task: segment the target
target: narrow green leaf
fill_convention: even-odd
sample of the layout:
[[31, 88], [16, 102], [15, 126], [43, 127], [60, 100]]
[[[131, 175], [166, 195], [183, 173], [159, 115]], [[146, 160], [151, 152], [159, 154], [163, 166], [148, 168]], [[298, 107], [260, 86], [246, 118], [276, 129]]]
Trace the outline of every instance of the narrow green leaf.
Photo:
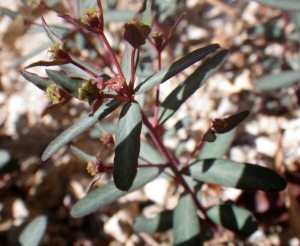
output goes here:
[[126, 78], [126, 83], [128, 84], [130, 83], [131, 71], [131, 64], [130, 59], [131, 61], [131, 56], [133, 48], [128, 42], [125, 42], [125, 47], [122, 60], [122, 70], [125, 80]]
[[236, 130], [235, 128], [227, 133], [223, 134], [216, 134], [217, 138], [214, 142], [211, 143], [205, 142], [198, 157], [199, 159], [218, 158], [222, 158], [229, 148], [235, 136]]
[[216, 72], [227, 57], [229, 53], [227, 50], [221, 50], [203, 62], [189, 77], [169, 94], [169, 95], [161, 105], [159, 109], [159, 124], [163, 123], [178, 110], [178, 109], [197, 89], [201, 87], [214, 72]]
[[89, 80], [91, 77], [91, 75], [79, 68], [72, 64], [66, 64], [64, 65], [60, 65], [61, 69], [67, 73], [67, 74], [71, 76], [72, 74], [72, 77], [83, 78], [81, 79]]
[[151, 5], [151, 1], [149, 0], [144, 0], [142, 8], [139, 14], [138, 15], [138, 20], [139, 20], [144, 24], [150, 27], [151, 29], [152, 25], [152, 16]]
[[187, 174], [197, 180], [209, 183], [219, 184], [219, 185], [245, 190], [260, 190], [272, 192], [284, 190], [286, 186], [286, 180], [280, 176], [274, 171], [270, 169], [261, 166], [245, 163], [241, 163], [223, 159], [202, 159], [204, 160], [199, 160], [191, 164], [187, 169]]
[[40, 215], [33, 219], [25, 228], [22, 232], [18, 239], [19, 244], [23, 246], [37, 246], [39, 243], [46, 229], [47, 225], [47, 217], [43, 215]]
[[144, 161], [145, 160], [146, 160], [150, 162], [152, 164], [163, 164], [167, 162], [164, 159], [157, 150], [156, 151], [153, 147], [143, 140], [141, 140], [140, 154], [138, 155], [143, 158], [139, 160], [139, 164], [150, 164]]
[[115, 201], [119, 198], [142, 187], [146, 184], [151, 181], [155, 178], [161, 173], [161, 169], [154, 167], [149, 168], [140, 168], [137, 173], [136, 178], [132, 186], [128, 192], [122, 191], [116, 188], [113, 181], [111, 181], [105, 185], [104, 185], [88, 194], [87, 196], [77, 202], [74, 206], [71, 211], [71, 217], [77, 218], [85, 216], [92, 213], [100, 208], [110, 204]]
[[133, 182], [137, 172], [138, 159], [140, 150], [140, 136], [142, 125], [142, 118], [139, 104], [134, 101], [125, 104], [121, 112], [116, 131], [115, 138], [115, 149], [114, 166], [113, 175], [115, 184], [118, 189], [125, 191], [129, 190]]
[[108, 77], [106, 78], [110, 78], [110, 77], [102, 73], [104, 72], [94, 67], [90, 64], [86, 62], [81, 60], [75, 56], [74, 55], [70, 55], [73, 61], [74, 61], [79, 64], [88, 69], [94, 73], [99, 76], [104, 76], [104, 75]]
[[45, 21], [45, 20], [42, 16], [42, 23], [45, 30], [45, 31], [50, 39], [54, 44], [57, 43], [61, 43], [59, 44], [63, 45], [63, 43], [61, 39], [55, 34], [53, 33]]
[[138, 85], [134, 90], [136, 95], [143, 93], [148, 90], [166, 81], [188, 67], [199, 61], [211, 53], [215, 51], [221, 47], [217, 44], [212, 44], [196, 50], [181, 58], [175, 62], [171, 65], [161, 70], [150, 77], [143, 82]]
[[46, 72], [50, 79], [58, 86], [64, 90], [71, 95], [72, 95], [77, 98], [78, 98], [79, 90], [77, 90], [83, 86], [81, 85], [87, 81], [79, 78], [72, 78], [61, 72], [56, 71], [48, 69], [46, 69]]
[[121, 103], [120, 101], [116, 100], [112, 100], [102, 105], [94, 114], [95, 115], [90, 114], [83, 118], [77, 121], [77, 122], [62, 133], [50, 143], [44, 152], [42, 156], [42, 160], [44, 161], [51, 157], [53, 154], [70, 141], [77, 136], [93, 125], [99, 120], [100, 120], [115, 110]]
[[48, 90], [47, 89], [51, 84], [52, 83], [50, 79], [49, 78], [45, 78], [41, 77], [38, 75], [34, 73], [27, 72], [26, 70], [20, 69], [20, 74], [27, 80], [32, 83], [40, 89], [44, 91]]
[[261, 4], [267, 6], [271, 7], [276, 8], [287, 11], [300, 11], [300, 2], [296, 0], [287, 0], [283, 1], [277, 0], [254, 0]]
[[284, 71], [279, 74], [273, 74], [262, 76], [258, 81], [256, 85], [256, 87], [262, 90], [272, 90], [279, 89], [283, 87], [287, 87], [292, 85], [296, 83], [300, 80], [300, 75], [299, 71]]
[[52, 43], [48, 42], [43, 44], [42, 45], [25, 55], [18, 59], [14, 64], [15, 67], [17, 67], [24, 62], [35, 55], [48, 48], [51, 44]]
[[189, 194], [183, 194], [180, 198], [178, 203], [174, 211], [173, 216], [174, 238], [174, 246], [197, 246], [201, 245], [200, 242], [200, 228], [199, 219], [197, 214], [195, 205], [191, 195]]
[[73, 153], [81, 160], [88, 163], [89, 162], [91, 162], [95, 160], [95, 156], [89, 155], [85, 153], [85, 152], [74, 146], [71, 146], [70, 148]]
[[10, 10], [6, 8], [2, 7], [0, 7], [0, 12], [4, 14], [5, 15], [9, 16], [10, 18], [14, 20], [18, 15], [18, 13]]
[[206, 214], [213, 222], [230, 230], [241, 235], [248, 236], [255, 232], [258, 228], [258, 226], [255, 218], [251, 212], [243, 208], [238, 207], [233, 205], [225, 204], [213, 206], [206, 210]]
[[134, 230], [141, 232], [145, 232], [149, 234], [153, 234], [157, 232], [163, 232], [171, 228], [172, 228], [173, 211], [163, 211], [155, 216], [154, 218], [149, 219], [142, 215], [135, 218], [133, 225]]

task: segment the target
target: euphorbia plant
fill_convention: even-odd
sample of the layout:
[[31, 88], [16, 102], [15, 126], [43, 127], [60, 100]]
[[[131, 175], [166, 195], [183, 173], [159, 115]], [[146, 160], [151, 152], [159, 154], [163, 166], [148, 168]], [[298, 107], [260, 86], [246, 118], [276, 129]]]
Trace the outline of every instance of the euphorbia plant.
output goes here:
[[[91, 106], [91, 113], [82, 118], [52, 141], [43, 154], [42, 159], [47, 160], [58, 150], [84, 131], [95, 124], [119, 107], [122, 107], [114, 135], [105, 132], [102, 137], [103, 149], [95, 155], [90, 155], [73, 146], [72, 151], [80, 158], [88, 163], [87, 171], [95, 177], [87, 188], [88, 192], [93, 183], [101, 177], [101, 173], [113, 169], [113, 180], [89, 193], [72, 208], [71, 215], [76, 218], [87, 215], [131, 192], [142, 187], [159, 176], [171, 177], [177, 184], [182, 186], [184, 190], [174, 211], [165, 211], [152, 220], [141, 217], [135, 219], [134, 229], [152, 233], [174, 226], [174, 245], [200, 245], [200, 219], [206, 221], [211, 228], [220, 225], [240, 234], [249, 235], [258, 228], [255, 219], [249, 211], [229, 204], [220, 204], [207, 208], [202, 206], [200, 193], [203, 183], [211, 183], [246, 190], [280, 191], [286, 187], [286, 181], [274, 171], [260, 166], [221, 159], [232, 139], [233, 129], [249, 115], [247, 110], [225, 118], [213, 120], [211, 127], [198, 142], [197, 146], [184, 163], [180, 163], [173, 150], [166, 147], [164, 140], [167, 136], [162, 134], [164, 124], [196, 90], [200, 88], [207, 80], [224, 62], [229, 52], [220, 48], [218, 44], [209, 45], [195, 50], [162, 69], [161, 56], [162, 52], [166, 47], [176, 27], [183, 15], [179, 19], [167, 36], [152, 30], [151, 1], [145, 1], [140, 11], [135, 15], [134, 19], [123, 26], [125, 48], [121, 65], [105, 36], [103, 12], [101, 1], [97, 0], [97, 8], [85, 11], [80, 21], [64, 14], [58, 15], [81, 32], [90, 32], [100, 37], [116, 69], [115, 74], [111, 76], [101, 73], [69, 53], [65, 47], [65, 42], [52, 32], [43, 18], [43, 25], [47, 34], [54, 44], [50, 47], [51, 61], [39, 61], [26, 67], [62, 65], [62, 72], [46, 69], [48, 79], [21, 69], [21, 74], [32, 83], [47, 92], [47, 97], [51, 103], [44, 111], [44, 115], [66, 104], [72, 97], [88, 102]], [[147, 41], [156, 52], [158, 71], [143, 81], [137, 82], [141, 54]], [[200, 60], [204, 61], [161, 102], [159, 98], [160, 85]], [[135, 97], [154, 89], [156, 94], [152, 121]], [[108, 148], [114, 148], [114, 161], [112, 165], [101, 159], [101, 154]], [[141, 139], [142, 124], [147, 128], [147, 141]], [[216, 149], [211, 149], [219, 143], [223, 144]], [[165, 221], [163, 229], [158, 221]], [[76, 76], [72, 76], [72, 71], [76, 71]], [[200, 151], [198, 157], [194, 155]], [[151, 147], [150, 142], [156, 147]]]

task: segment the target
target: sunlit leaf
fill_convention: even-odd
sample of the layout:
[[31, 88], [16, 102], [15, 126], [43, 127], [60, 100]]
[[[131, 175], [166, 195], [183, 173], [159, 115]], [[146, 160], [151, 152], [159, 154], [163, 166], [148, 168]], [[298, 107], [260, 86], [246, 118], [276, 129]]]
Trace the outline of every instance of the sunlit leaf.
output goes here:
[[77, 218], [85, 216], [97, 210], [102, 207], [110, 204], [115, 201], [119, 198], [142, 187], [146, 184], [151, 181], [159, 175], [161, 171], [161, 169], [154, 167], [149, 168], [140, 168], [137, 173], [136, 177], [131, 188], [130, 188], [128, 192], [122, 191], [117, 189], [113, 181], [111, 181], [105, 185], [104, 185], [88, 194], [88, 195], [76, 203], [74, 207], [72, 208], [71, 213], [72, 217]]
[[94, 156], [87, 154], [83, 151], [74, 146], [71, 146], [70, 148], [73, 153], [81, 160], [85, 162], [91, 162], [95, 160], [95, 156]]
[[159, 124], [163, 123], [178, 110], [178, 109], [191, 95], [205, 83], [210, 76], [218, 70], [224, 61], [227, 57], [229, 53], [227, 50], [221, 50], [203, 62], [188, 78], [172, 91], [161, 105], [159, 109]]
[[180, 198], [176, 207], [173, 214], [174, 240], [174, 246], [197, 246], [201, 245], [200, 242], [200, 227], [199, 220], [198, 216], [196, 212], [196, 207], [192, 198], [191, 194], [183, 194]]
[[205, 159], [203, 160], [199, 160], [193, 163], [187, 167], [186, 173], [195, 179], [201, 181], [208, 183], [218, 184], [224, 186], [245, 190], [260, 190], [272, 192], [284, 190], [286, 186], [286, 180], [280, 176], [274, 171], [270, 169], [257, 165], [252, 164], [235, 162], [230, 160], [222, 159]]
[[148, 90], [166, 81], [188, 67], [199, 61], [211, 53], [215, 51], [221, 47], [217, 44], [212, 44], [196, 50], [181, 58], [175, 62], [171, 65], [161, 70], [150, 77], [143, 82], [138, 85], [134, 90], [136, 95], [143, 93]]
[[48, 145], [42, 156], [42, 160], [44, 161], [51, 157], [53, 154], [70, 141], [77, 136], [93, 125], [99, 120], [100, 120], [115, 110], [121, 103], [120, 101], [116, 100], [112, 100], [102, 105], [94, 114], [90, 114], [83, 118], [77, 121], [77, 122], [62, 133]]
[[117, 127], [117, 130], [115, 136], [115, 149], [114, 166], [113, 175], [115, 184], [118, 189], [126, 191], [130, 188], [133, 182], [136, 175], [137, 170], [138, 160], [140, 149], [140, 137], [142, 125], [142, 119], [140, 106], [137, 102], [133, 101], [125, 104], [121, 112]]
[[251, 212], [243, 208], [228, 204], [222, 204], [220, 205], [216, 205], [211, 207], [207, 209], [206, 214], [212, 221], [218, 225], [222, 226], [238, 234], [248, 236], [255, 232], [258, 228], [258, 226], [255, 218]]

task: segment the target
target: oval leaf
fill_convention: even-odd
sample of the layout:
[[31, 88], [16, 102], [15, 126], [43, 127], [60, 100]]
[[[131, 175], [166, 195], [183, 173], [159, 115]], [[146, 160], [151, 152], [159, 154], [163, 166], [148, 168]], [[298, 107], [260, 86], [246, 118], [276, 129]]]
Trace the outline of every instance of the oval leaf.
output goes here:
[[20, 69], [20, 74], [27, 80], [32, 83], [40, 89], [44, 91], [48, 90], [47, 89], [51, 84], [52, 83], [50, 79], [41, 77], [38, 75], [37, 74], [28, 72], [24, 70]]
[[178, 109], [196, 90], [200, 88], [213, 73], [216, 72], [227, 57], [229, 53], [227, 50], [221, 50], [205, 61], [201, 65], [182, 83], [176, 88], [172, 91], [161, 105], [159, 109], [159, 124], [163, 123], [178, 110]]
[[194, 202], [190, 194], [183, 194], [180, 198], [176, 207], [173, 214], [174, 239], [174, 245], [182, 246], [186, 245], [187, 246], [193, 246], [193, 245], [197, 246], [201, 245], [200, 242], [200, 227], [199, 220]]
[[137, 170], [138, 160], [140, 149], [140, 136], [142, 125], [142, 118], [139, 104], [134, 101], [125, 104], [121, 112], [116, 131], [115, 138], [115, 149], [114, 166], [113, 175], [115, 184], [118, 189], [125, 191], [129, 190], [133, 182], [136, 175]]
[[240, 163], [229, 160], [221, 159], [205, 159], [203, 160], [199, 160], [190, 165], [187, 169], [187, 173], [195, 179], [204, 182], [218, 184], [224, 186], [231, 187], [244, 190], [260, 190], [272, 192], [284, 190], [286, 186], [286, 180], [280, 176], [274, 171], [270, 169], [256, 165], [245, 163]]
[[133, 225], [134, 230], [142, 232], [145, 232], [149, 234], [153, 234], [157, 232], [163, 232], [173, 227], [172, 226], [173, 211], [164, 211], [160, 213], [155, 217], [150, 219], [149, 219], [143, 216], [139, 216], [135, 218]]
[[64, 90], [71, 95], [72, 95], [78, 99], [79, 89], [83, 86], [81, 85], [87, 81], [79, 78], [72, 78], [61, 72], [46, 69], [46, 72], [50, 79], [58, 86]]
[[206, 215], [216, 224], [224, 227], [238, 234], [248, 236], [255, 232], [258, 228], [258, 226], [255, 218], [250, 211], [233, 205], [225, 204], [221, 204], [223, 205], [218, 205], [210, 207], [206, 212]]
[[143, 93], [148, 90], [166, 81], [188, 67], [199, 61], [205, 57], [209, 54], [215, 51], [221, 47], [217, 44], [213, 44], [196, 50], [181, 58], [175, 62], [171, 65], [161, 70], [138, 85], [134, 90], [136, 95]]
[[299, 71], [284, 71], [279, 74], [273, 74], [262, 76], [258, 81], [256, 85], [256, 87], [262, 90], [272, 90], [279, 89], [283, 87], [287, 87], [292, 85], [296, 83], [300, 80], [300, 76]]
[[18, 242], [23, 246], [37, 246], [39, 243], [46, 229], [47, 225], [47, 217], [42, 215], [33, 219], [25, 228], [22, 232], [18, 239]]
[[128, 192], [122, 191], [116, 188], [112, 181], [101, 187], [93, 191], [86, 196], [82, 199], [77, 202], [72, 209], [71, 212], [72, 217], [77, 218], [85, 216], [95, 211], [104, 206], [108, 205], [116, 200], [121, 197], [142, 187], [146, 184], [151, 181], [155, 178], [161, 173], [161, 169], [154, 167], [149, 168], [140, 168], [137, 173], [136, 178]]
[[115, 100], [111, 100], [100, 107], [93, 115], [91, 114], [77, 121], [77, 122], [62, 133], [48, 145], [42, 156], [42, 160], [44, 161], [51, 157], [53, 154], [70, 141], [84, 131], [93, 125], [99, 120], [103, 118], [115, 110], [121, 103], [121, 101]]

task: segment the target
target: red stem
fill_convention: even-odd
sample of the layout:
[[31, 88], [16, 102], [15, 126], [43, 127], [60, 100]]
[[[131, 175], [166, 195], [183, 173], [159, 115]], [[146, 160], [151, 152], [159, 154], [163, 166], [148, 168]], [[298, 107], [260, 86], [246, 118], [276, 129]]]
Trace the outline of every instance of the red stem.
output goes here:
[[93, 72], [80, 64], [75, 61], [71, 59], [71, 63], [76, 66], [78, 67], [92, 76], [92, 77], [96, 78], [99, 76]]
[[195, 148], [192, 153], [191, 153], [189, 157], [185, 163], [183, 169], [187, 167], [190, 161], [198, 149], [201, 149], [204, 143], [204, 141], [200, 140], [197, 144]]
[[[156, 98], [155, 102], [154, 115], [153, 127], [156, 131], [158, 128], [159, 123], [158, 120], [158, 116], [160, 103], [159, 99], [160, 89], [160, 85], [158, 85], [154, 88], [156, 88]], [[162, 70], [161, 69], [161, 52], [159, 51], [157, 51], [158, 55], [158, 71]]]

